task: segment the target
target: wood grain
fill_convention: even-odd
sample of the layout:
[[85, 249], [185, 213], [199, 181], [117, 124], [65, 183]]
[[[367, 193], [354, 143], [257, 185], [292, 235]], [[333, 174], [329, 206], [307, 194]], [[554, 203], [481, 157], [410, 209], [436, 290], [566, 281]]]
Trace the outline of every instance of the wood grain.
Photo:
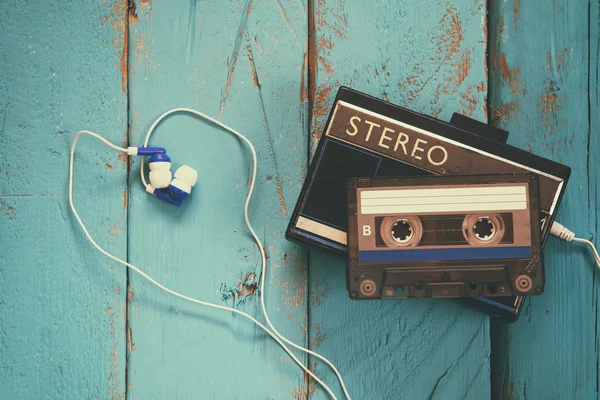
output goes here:
[[[222, 3], [192, 1], [178, 4], [157, 1], [136, 4], [136, 23], [130, 26], [131, 53], [130, 66], [132, 143], [141, 144], [147, 128], [158, 115], [169, 108], [186, 106], [196, 108], [243, 132], [255, 145], [259, 159], [257, 185], [250, 209], [251, 221], [266, 247], [268, 266], [267, 306], [275, 326], [297, 344], [307, 343], [306, 311], [306, 250], [287, 242], [283, 236], [289, 213], [296, 199], [305, 173], [308, 141], [304, 132], [307, 119], [305, 50], [306, 10], [300, 2], [282, 1], [250, 1]], [[190, 116], [178, 115], [167, 119], [155, 133], [150, 143], [166, 147], [173, 160], [173, 169], [185, 163], [199, 170], [199, 181], [187, 203], [178, 209], [147, 195], [138, 179], [138, 162], [134, 163], [131, 179], [129, 246], [129, 259], [169, 287], [204, 300], [235, 307], [262, 319], [258, 304], [260, 269], [260, 255], [244, 224], [243, 212], [251, 171], [251, 158], [247, 147], [229, 133]], [[190, 305], [162, 293], [135, 276], [130, 276], [130, 387], [130, 398], [175, 397], [234, 398], [305, 398], [307, 387], [302, 372], [273, 340], [248, 321], [230, 313]]]
[[[535, 2], [495, 2], [491, 14], [490, 84], [491, 104], [495, 124], [510, 131], [509, 143], [566, 164], [572, 168], [572, 175], [557, 220], [582, 237], [597, 237], [597, 166], [593, 161], [597, 154], [597, 138], [590, 125], [590, 120], [597, 112], [597, 108], [589, 108], [598, 101], [588, 96], [593, 92], [597, 96], [597, 87], [592, 85], [589, 61], [597, 59], [597, 28], [593, 47], [589, 41], [589, 11], [587, 2], [536, 3]], [[520, 321], [507, 327], [493, 324], [494, 342], [494, 397], [499, 399], [554, 398], [596, 398], [598, 377], [597, 364], [597, 306], [596, 269], [587, 248], [550, 238], [545, 250], [546, 280], [545, 294], [529, 299]], [[594, 53], [592, 58], [589, 53], [591, 47]], [[594, 16], [597, 25], [597, 12]]]
[[[589, 207], [588, 236], [592, 236], [597, 249], [600, 245], [600, 225], [599, 221], [600, 211], [600, 138], [600, 115], [598, 111], [600, 107], [600, 62], [600, 1], [590, 1], [589, 18], [589, 31], [588, 35], [589, 49], [589, 71], [588, 75], [589, 89], [588, 93], [589, 99], [589, 110], [590, 124], [588, 134], [588, 181], [589, 185], [588, 200]], [[597, 269], [588, 261], [589, 254], [587, 252], [585, 265], [594, 270], [593, 276], [594, 282], [593, 287], [595, 291], [595, 324], [594, 328], [595, 340], [594, 344], [597, 344], [600, 334], [598, 330], [598, 288], [596, 283], [599, 274]], [[594, 396], [598, 398], [600, 375], [600, 358], [597, 347], [595, 347], [596, 365], [596, 370], [591, 370], [589, 375], [595, 375], [595, 379], [590, 376], [590, 380], [596, 384]]]
[[[167, 108], [186, 106], [199, 109], [246, 133], [259, 151], [259, 178], [250, 213], [252, 222], [266, 245], [269, 269], [267, 302], [273, 322], [291, 339], [326, 355], [339, 367], [354, 399], [475, 399], [578, 398], [598, 398], [598, 274], [587, 248], [550, 239], [546, 251], [547, 277], [545, 294], [530, 300], [519, 323], [505, 326], [449, 301], [351, 302], [346, 294], [344, 262], [332, 254], [309, 251], [284, 240], [283, 232], [300, 189], [311, 152], [319, 138], [338, 86], [346, 85], [403, 106], [447, 120], [454, 111], [485, 121], [489, 113], [491, 123], [510, 131], [509, 143], [572, 166], [573, 173], [558, 219], [582, 237], [598, 238], [599, 65], [600, 47], [600, 2], [504, 2], [462, 1], [354, 2], [334, 0], [239, 0], [235, 2], [169, 2], [158, 0], [71, 2], [0, 2], [0, 382], [0, 398], [125, 398], [322, 399], [327, 398], [273, 342], [250, 323], [230, 314], [189, 305], [157, 290], [91, 248], [69, 211], [67, 193], [68, 150], [76, 131], [90, 128], [116, 143], [140, 145], [152, 121]], [[176, 115], [161, 124], [150, 143], [167, 147], [175, 168], [185, 163], [199, 170], [199, 182], [185, 205], [177, 209], [146, 194], [139, 180], [139, 159], [131, 162], [91, 138], [81, 138], [76, 161], [75, 202], [93, 237], [112, 254], [126, 258], [171, 288], [198, 298], [233, 306], [262, 319], [258, 305], [260, 270], [258, 251], [244, 227], [242, 208], [247, 193], [251, 159], [245, 146], [229, 134], [190, 116]], [[307, 363], [342, 395], [332, 373], [315, 359], [301, 358]]]
[[[422, 2], [412, 1], [400, 4], [347, 2], [323, 0], [315, 2], [311, 15], [313, 40], [309, 63], [314, 84], [311, 91], [312, 111], [311, 135], [313, 147], [320, 136], [332, 101], [339, 85], [346, 85], [403, 106], [448, 120], [454, 111], [458, 111], [482, 120], [486, 118], [485, 100], [487, 81], [485, 69], [485, 2], [437, 2], [424, 6]], [[311, 347], [330, 357], [340, 369], [354, 398], [369, 399], [432, 399], [480, 399], [489, 396], [489, 321], [487, 317], [448, 301], [425, 300], [398, 302], [354, 302], [349, 299], [346, 289], [344, 260], [316, 251], [310, 253], [310, 295], [309, 322]], [[334, 381], [333, 375], [316, 360], [311, 360], [311, 365], [330, 382]], [[327, 398], [321, 390], [313, 387], [315, 394], [312, 398]]]
[[[91, 129], [120, 144], [125, 142], [126, 122], [126, 94], [123, 90], [120, 66], [124, 42], [124, 7], [96, 2], [80, 2], [76, 7], [62, 2], [29, 4], [0, 2], [0, 190], [0, 363], [0, 397], [6, 399], [93, 398], [123, 398], [125, 391], [125, 286], [125, 269], [103, 257], [90, 246], [70, 212], [67, 196], [67, 172], [71, 141], [79, 129]], [[126, 192], [126, 170], [114, 151], [87, 137], [80, 139], [76, 161], [75, 202], [92, 235], [109, 251], [123, 258], [126, 254], [126, 212], [123, 197]]]

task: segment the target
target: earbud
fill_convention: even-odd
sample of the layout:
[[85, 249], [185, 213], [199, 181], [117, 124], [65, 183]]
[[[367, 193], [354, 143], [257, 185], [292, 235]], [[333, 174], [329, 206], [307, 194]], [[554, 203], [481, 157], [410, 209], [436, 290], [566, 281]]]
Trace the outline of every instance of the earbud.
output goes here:
[[173, 180], [171, 170], [171, 160], [166, 153], [165, 148], [135, 147], [128, 147], [128, 155], [151, 156], [149, 162], [150, 174], [149, 172], [150, 183], [146, 187], [147, 192], [166, 201], [176, 206], [180, 206], [185, 198], [191, 193], [191, 189], [197, 183], [198, 177], [197, 171], [186, 165], [181, 166], [175, 173]]
[[192, 187], [196, 184], [198, 177], [197, 171], [188, 166], [184, 165], [175, 172], [175, 177], [168, 186], [167, 188], [163, 189], [153, 188], [149, 191], [150, 184], [146, 189], [150, 193], [169, 202], [174, 205], [180, 206], [185, 198], [191, 193]]
[[160, 189], [168, 187], [171, 182], [172, 178], [171, 167], [171, 161], [169, 157], [165, 154], [155, 154], [150, 157], [149, 164], [150, 173], [149, 174], [150, 183], [155, 189]]
[[198, 178], [198, 174], [197, 171], [186, 165], [182, 165], [175, 173], [175, 179], [171, 182], [171, 186], [185, 193], [189, 194], [197, 182]]

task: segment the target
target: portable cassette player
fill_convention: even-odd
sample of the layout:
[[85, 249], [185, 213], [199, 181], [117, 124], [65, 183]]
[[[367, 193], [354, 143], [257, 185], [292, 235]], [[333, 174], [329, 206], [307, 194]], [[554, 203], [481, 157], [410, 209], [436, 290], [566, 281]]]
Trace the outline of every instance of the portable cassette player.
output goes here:
[[[286, 232], [286, 237], [291, 240], [344, 254], [347, 252], [347, 181], [352, 178], [446, 175], [472, 175], [518, 173], [532, 173], [538, 176], [540, 196], [540, 210], [541, 242], [543, 246], [566, 187], [570, 172], [568, 167], [505, 144], [508, 136], [507, 132], [457, 114], [448, 123], [391, 104], [342, 86], [337, 94]], [[494, 316], [515, 320], [518, 316], [524, 299], [520, 296], [495, 297], [491, 298], [479, 296], [464, 301]]]

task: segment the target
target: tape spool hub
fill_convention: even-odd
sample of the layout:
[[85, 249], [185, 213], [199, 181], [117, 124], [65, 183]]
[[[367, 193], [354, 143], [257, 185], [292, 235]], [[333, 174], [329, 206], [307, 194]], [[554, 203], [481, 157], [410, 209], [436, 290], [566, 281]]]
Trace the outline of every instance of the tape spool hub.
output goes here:
[[475, 214], [469, 214], [464, 218], [463, 225], [463, 234], [466, 240], [470, 245], [477, 246], [486, 246], [492, 244], [496, 244], [501, 242], [505, 233], [505, 224], [503, 218], [498, 214], [479, 215]]
[[493, 220], [486, 216], [477, 219], [473, 226], [473, 232], [476, 238], [483, 241], [489, 241], [493, 239], [497, 231], [497, 227]]
[[420, 219], [414, 216], [390, 216], [384, 218], [381, 224], [379, 234], [381, 238], [387, 246], [393, 247], [416, 246], [421, 239], [423, 232], [423, 228]]
[[414, 235], [414, 229], [412, 225], [408, 220], [404, 219], [399, 219], [391, 226], [391, 235], [393, 240], [400, 244], [404, 244], [410, 242], [410, 241]]

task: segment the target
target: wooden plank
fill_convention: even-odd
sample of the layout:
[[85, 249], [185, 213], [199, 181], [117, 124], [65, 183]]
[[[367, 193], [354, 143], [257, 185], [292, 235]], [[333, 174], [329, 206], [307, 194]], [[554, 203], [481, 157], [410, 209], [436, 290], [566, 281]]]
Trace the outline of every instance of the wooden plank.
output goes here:
[[[312, 114], [311, 137], [314, 145], [320, 135], [338, 86], [343, 84], [406, 107], [447, 120], [456, 111], [485, 121], [486, 69], [485, 3], [481, 1], [436, 2], [426, 5], [422, 2], [411, 1], [398, 4], [320, 0], [315, 2], [311, 15], [312, 37], [310, 56]], [[489, 396], [489, 318], [450, 301], [427, 300], [394, 302], [351, 302], [346, 291], [344, 261], [329, 254], [310, 252], [310, 293], [309, 326], [311, 347], [330, 357], [345, 377], [347, 385], [354, 398], [390, 399], [407, 398], [481, 399]], [[326, 382], [334, 382], [334, 376], [316, 360], [310, 360], [320, 374], [326, 376]], [[326, 398], [326, 394], [311, 385], [312, 398]]]
[[[306, 11], [298, 1], [268, 1], [168, 3], [137, 1], [135, 23], [131, 25], [131, 142], [140, 145], [151, 122], [166, 109], [185, 106], [198, 109], [245, 133], [253, 142], [259, 155], [259, 176], [250, 214], [254, 227], [266, 245], [270, 272], [266, 298], [271, 318], [280, 331], [299, 344], [306, 343], [306, 251], [284, 240], [287, 218], [299, 193], [306, 164], [308, 141], [304, 131], [307, 115], [305, 65]], [[242, 212], [248, 188], [251, 158], [247, 148], [233, 136], [193, 117], [178, 115], [162, 123], [150, 143], [167, 147], [175, 168], [185, 163], [199, 170], [199, 181], [187, 203], [179, 209], [147, 195], [139, 181], [137, 163], [132, 170], [129, 242], [129, 259], [167, 286], [200, 299], [236, 307], [262, 319], [257, 301], [260, 261], [258, 250], [246, 229]], [[173, 398], [227, 398], [304, 398], [307, 389], [302, 372], [272, 340], [246, 320], [228, 313], [188, 304], [158, 291], [133, 274], [130, 278], [130, 398], [168, 397]]]
[[[582, 1], [547, 3], [513, 1], [509, 2], [494, 2], [491, 12], [491, 79], [490, 84], [491, 104], [497, 125], [511, 132], [509, 143], [569, 165], [572, 169], [572, 175], [557, 220], [584, 238], [597, 235], [597, 169], [591, 139], [589, 92], [591, 87], [597, 95], [596, 86], [590, 86], [589, 61], [597, 58], [597, 48], [589, 59], [589, 16], [588, 3]], [[546, 271], [546, 286], [544, 295], [529, 299], [520, 321], [503, 329], [493, 327], [494, 398], [505, 399], [545, 398], [591, 398], [597, 395], [597, 342], [595, 268], [588, 248], [550, 238], [545, 251]], [[592, 15], [597, 23], [597, 13]]]
[[[69, 153], [72, 139], [78, 130], [91, 129], [118, 143], [124, 143], [126, 127], [126, 77], [121, 74], [124, 39], [124, 6], [98, 2], [80, 2], [77, 7], [59, 2], [3, 2], [0, 6], [0, 163], [0, 234], [2, 245], [0, 258], [0, 398], [123, 398], [125, 385], [124, 298], [125, 269], [106, 259], [90, 246], [71, 214], [67, 200]], [[123, 257], [126, 253], [126, 168], [114, 151], [89, 138], [82, 138], [78, 149], [75, 180], [76, 204], [92, 235], [111, 253]]]
[[[598, 112], [600, 108], [600, 62], [600, 1], [590, 1], [589, 20], [589, 71], [588, 75], [589, 83], [589, 110], [590, 124], [588, 134], [588, 174], [589, 192], [588, 196], [589, 206], [589, 236], [593, 236], [593, 241], [600, 252], [600, 225], [599, 221], [600, 199], [600, 158], [600, 137], [598, 133], [600, 129], [600, 116]], [[598, 274], [598, 270], [591, 266], [595, 270], [594, 275], [596, 322], [594, 327], [595, 339], [597, 345], [600, 335], [598, 328], [598, 289], [595, 284]], [[596, 391], [596, 400], [600, 396], [599, 387], [600, 373], [599, 369], [600, 361], [597, 347], [595, 347], [596, 365], [595, 375]]]

